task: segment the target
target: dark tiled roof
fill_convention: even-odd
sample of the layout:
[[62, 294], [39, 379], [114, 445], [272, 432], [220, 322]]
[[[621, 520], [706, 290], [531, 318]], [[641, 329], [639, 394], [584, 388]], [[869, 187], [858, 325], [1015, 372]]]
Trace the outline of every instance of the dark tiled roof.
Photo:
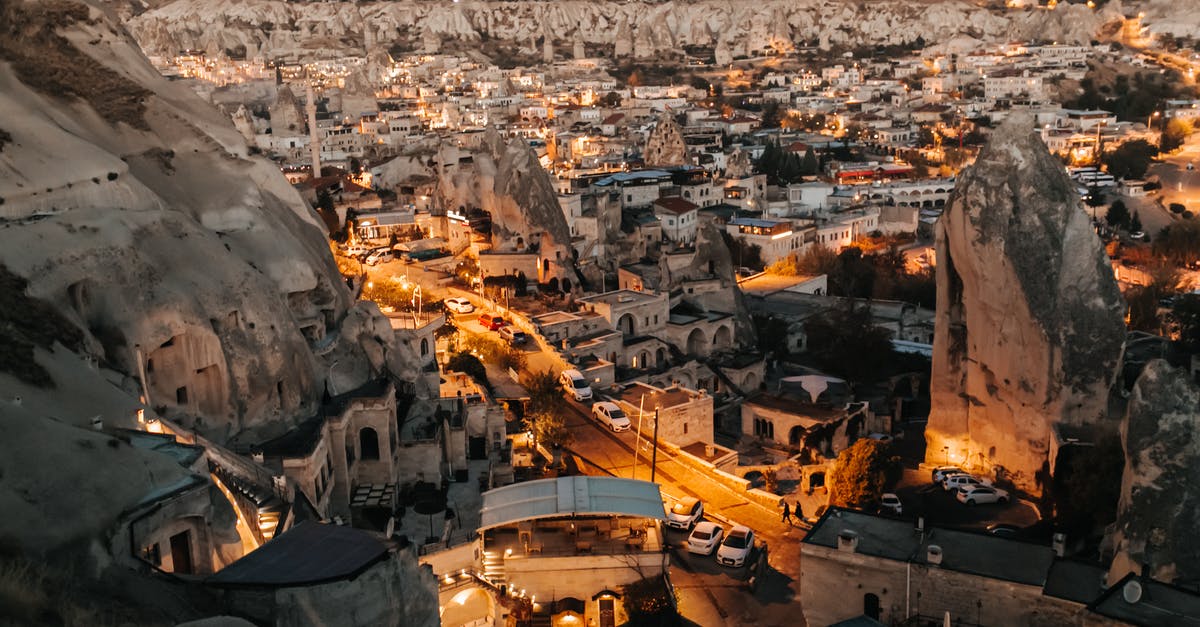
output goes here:
[[291, 587], [311, 585], [354, 578], [387, 556], [388, 546], [370, 533], [345, 526], [304, 522], [285, 532], [207, 579], [207, 583], [220, 587]]

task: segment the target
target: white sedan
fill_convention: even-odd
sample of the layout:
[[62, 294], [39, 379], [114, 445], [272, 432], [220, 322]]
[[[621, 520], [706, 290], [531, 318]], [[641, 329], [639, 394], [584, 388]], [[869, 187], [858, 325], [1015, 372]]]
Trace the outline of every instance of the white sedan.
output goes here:
[[956, 497], [958, 501], [970, 505], [994, 503], [998, 503], [1003, 504], [1008, 502], [1009, 498], [1008, 493], [1004, 490], [987, 486], [973, 486], [959, 488]]
[[737, 567], [743, 566], [754, 545], [754, 532], [745, 526], [738, 525], [734, 527], [719, 548], [717, 554], [718, 564]]
[[620, 432], [629, 430], [631, 426], [631, 421], [615, 403], [606, 401], [593, 404], [592, 412], [597, 420], [615, 432]]
[[471, 313], [475, 311], [475, 307], [470, 301], [465, 298], [449, 298], [444, 301], [445, 307], [451, 311], [456, 313], [463, 314]]
[[707, 521], [703, 521], [696, 524], [687, 541], [687, 550], [691, 553], [703, 555], [711, 555], [717, 548], [724, 537], [724, 529], [715, 523]]

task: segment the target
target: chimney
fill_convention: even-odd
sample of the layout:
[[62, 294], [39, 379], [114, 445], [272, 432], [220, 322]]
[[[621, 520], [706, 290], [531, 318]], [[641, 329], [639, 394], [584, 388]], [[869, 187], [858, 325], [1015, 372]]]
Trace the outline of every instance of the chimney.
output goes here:
[[942, 548], [938, 545], [931, 544], [927, 546], [927, 553], [926, 560], [929, 565], [939, 565], [942, 563], [943, 553]]
[[1052, 537], [1052, 547], [1057, 557], [1064, 557], [1066, 538], [1064, 533], [1055, 533]]
[[854, 532], [850, 530], [842, 530], [838, 535], [838, 550], [852, 553], [856, 551], [858, 543], [858, 535]]

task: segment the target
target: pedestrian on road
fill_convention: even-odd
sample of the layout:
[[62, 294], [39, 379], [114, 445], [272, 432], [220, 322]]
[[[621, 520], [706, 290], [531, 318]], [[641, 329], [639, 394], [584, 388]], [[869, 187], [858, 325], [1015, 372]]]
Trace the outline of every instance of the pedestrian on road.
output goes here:
[[782, 518], [781, 522], [787, 522], [790, 526], [791, 522], [791, 512], [789, 504], [785, 499], [783, 502], [783, 507]]

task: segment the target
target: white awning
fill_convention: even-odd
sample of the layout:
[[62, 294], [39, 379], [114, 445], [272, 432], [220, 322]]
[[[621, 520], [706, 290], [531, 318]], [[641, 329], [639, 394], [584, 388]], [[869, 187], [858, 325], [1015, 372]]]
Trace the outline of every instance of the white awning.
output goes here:
[[479, 531], [524, 520], [579, 515], [608, 515], [638, 517], [665, 520], [665, 511], [658, 484], [644, 481], [610, 477], [573, 476], [524, 482], [502, 487], [484, 493]]

